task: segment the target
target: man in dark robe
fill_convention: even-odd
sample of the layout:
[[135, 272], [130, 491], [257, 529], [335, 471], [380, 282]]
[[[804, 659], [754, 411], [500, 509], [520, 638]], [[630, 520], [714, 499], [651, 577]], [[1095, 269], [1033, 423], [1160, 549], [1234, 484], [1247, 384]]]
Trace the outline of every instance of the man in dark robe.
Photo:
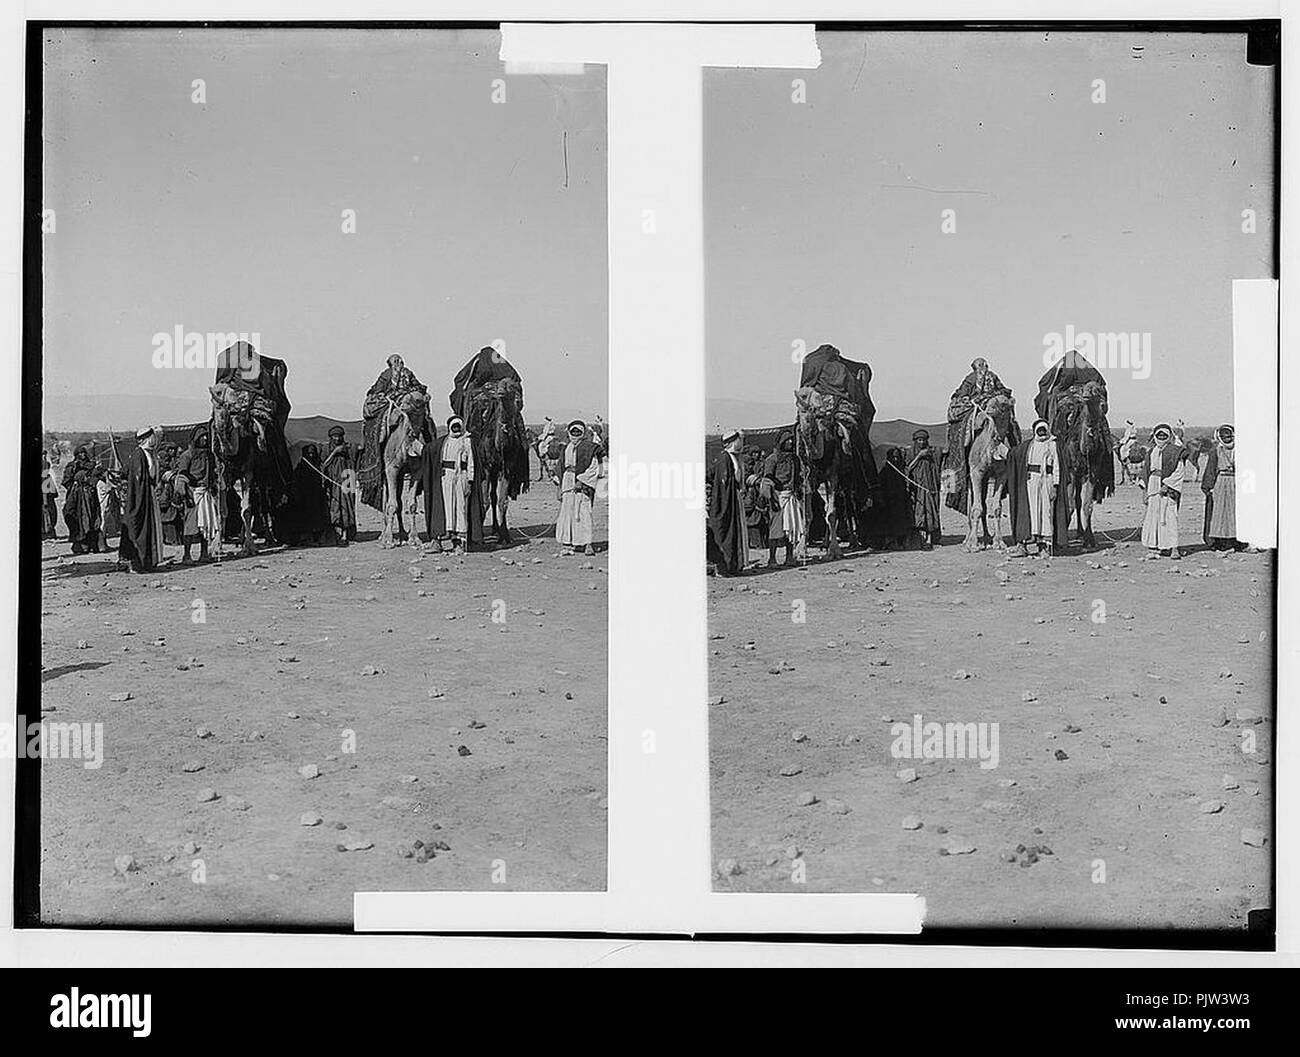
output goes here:
[[806, 534], [803, 506], [802, 484], [799, 460], [795, 454], [794, 433], [786, 429], [779, 435], [776, 449], [762, 463], [760, 493], [768, 503], [769, 511], [767, 546], [769, 567], [777, 567], [776, 556], [779, 547], [784, 546], [785, 564], [793, 562], [795, 545], [802, 547]]
[[708, 507], [708, 560], [715, 565], [717, 573], [724, 576], [739, 575], [744, 572], [747, 554], [747, 536], [740, 477], [741, 472], [740, 455], [743, 445], [743, 437], [737, 429], [723, 434], [723, 450], [713, 467]]
[[325, 482], [320, 465], [320, 455], [318, 445], [308, 442], [303, 447], [299, 461], [294, 471], [292, 499], [276, 516], [276, 536], [286, 543], [302, 545], [319, 545], [329, 527]]
[[929, 432], [924, 429], [918, 429], [914, 432], [905, 472], [909, 480], [908, 487], [914, 526], [919, 531], [923, 547], [930, 548], [941, 541], [941, 527], [939, 499], [941, 487], [938, 455], [930, 445]]
[[125, 497], [122, 528], [119, 544], [119, 559], [130, 563], [131, 570], [140, 574], [153, 571], [162, 559], [162, 535], [161, 516], [155, 492], [156, 460], [152, 452], [158, 436], [152, 427], [137, 432], [137, 447], [127, 459], [125, 471]]
[[[1034, 539], [1029, 490], [1030, 465], [1029, 452], [1035, 440], [1035, 433], [1031, 431], [1030, 435], [1010, 450], [1007, 462], [1007, 494], [1013, 546], [1008, 553], [1012, 557], [1025, 557], [1039, 552]], [[1066, 487], [1057, 487], [1053, 498], [1051, 552], [1058, 555], [1068, 542], [1070, 512]]]
[[88, 445], [82, 444], [75, 449], [73, 460], [64, 468], [63, 483], [65, 489], [64, 520], [68, 527], [73, 554], [99, 552], [101, 519], [97, 488], [100, 471], [91, 458]]
[[966, 514], [968, 469], [966, 463], [970, 439], [968, 428], [975, 408], [983, 409], [994, 396], [1001, 395], [1011, 396], [1011, 391], [989, 367], [986, 359], [979, 357], [971, 362], [972, 369], [951, 396], [948, 412], [948, 438], [945, 469], [952, 474], [953, 487], [945, 496], [946, 505], [962, 514]]
[[333, 531], [336, 545], [344, 547], [356, 539], [356, 494], [358, 488], [355, 465], [355, 457], [345, 439], [345, 430], [340, 426], [332, 426], [328, 433], [328, 451], [321, 468], [327, 481], [325, 485], [326, 493], [327, 517]]

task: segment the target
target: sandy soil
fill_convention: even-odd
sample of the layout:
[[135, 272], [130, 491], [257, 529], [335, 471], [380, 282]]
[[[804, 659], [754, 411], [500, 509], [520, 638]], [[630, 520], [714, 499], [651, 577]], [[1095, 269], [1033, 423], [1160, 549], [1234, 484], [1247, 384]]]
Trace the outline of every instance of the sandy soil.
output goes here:
[[[198, 567], [169, 566], [150, 577], [125, 574], [99, 554], [71, 558], [67, 541], [44, 545], [42, 706], [46, 720], [103, 723], [106, 759], [97, 771], [74, 760], [44, 760], [42, 774], [43, 916], [51, 924], [350, 924], [356, 890], [599, 890], [605, 887], [607, 738], [607, 568], [605, 510], [596, 507], [597, 557], [559, 557], [551, 526], [557, 506], [551, 485], [537, 485], [510, 509], [518, 545], [462, 558], [362, 542], [349, 547], [284, 550]], [[378, 534], [378, 515], [366, 510], [360, 527], [365, 540]], [[420, 863], [414, 841], [448, 846]], [[191, 620], [200, 600], [207, 622]], [[313, 764], [319, 777], [299, 775]], [[218, 799], [199, 802], [205, 788]]]
[[[1134, 485], [1096, 510], [1095, 527], [1116, 539], [1088, 554], [1016, 560], [961, 549], [957, 516], [945, 522], [946, 545], [933, 551], [856, 554], [842, 561], [710, 581], [710, 743], [715, 889], [744, 891], [920, 892], [930, 925], [1233, 928], [1245, 924], [1247, 910], [1270, 906], [1274, 554], [1198, 552], [1179, 561], [1149, 560], [1136, 535], [1142, 508]], [[978, 759], [896, 759], [891, 723], [911, 724], [916, 713], [925, 721], [999, 724], [999, 766], [983, 769]], [[1182, 540], [1200, 546], [1202, 497], [1193, 489], [1179, 519]], [[1249, 827], [1264, 832], [1263, 848], [1242, 843]], [[791, 620], [798, 602], [806, 605], [806, 624]], [[1254, 735], [1256, 752], [1242, 752], [1242, 738]], [[1107, 620], [1093, 622], [1101, 602]]]

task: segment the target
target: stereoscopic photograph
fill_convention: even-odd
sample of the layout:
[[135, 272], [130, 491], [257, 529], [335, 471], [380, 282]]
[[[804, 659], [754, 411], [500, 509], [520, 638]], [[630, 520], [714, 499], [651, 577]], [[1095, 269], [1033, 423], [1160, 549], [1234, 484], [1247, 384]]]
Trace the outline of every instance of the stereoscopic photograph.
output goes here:
[[538, 73], [507, 68], [496, 29], [225, 27], [46, 27], [41, 35], [40, 154], [27, 168], [41, 188], [40, 341], [26, 349], [25, 384], [42, 411], [24, 424], [24, 445], [39, 446], [40, 476], [23, 495], [28, 530], [40, 513], [39, 578], [24, 583], [24, 620], [40, 623], [40, 672], [21, 701], [20, 774], [38, 769], [37, 800], [21, 804], [20, 824], [39, 826], [39, 922], [53, 925], [350, 928], [356, 891], [603, 891], [606, 881], [608, 535], [603, 484], [609, 461], [604, 67]]
[[713, 885], [720, 892], [907, 892], [924, 896], [927, 928], [1272, 930], [1275, 544], [1238, 530], [1243, 495], [1276, 483], [1237, 457], [1233, 281], [1276, 278], [1277, 70], [1275, 39], [1230, 27], [1199, 30], [819, 30], [817, 70], [708, 70], [704, 78], [709, 708]]

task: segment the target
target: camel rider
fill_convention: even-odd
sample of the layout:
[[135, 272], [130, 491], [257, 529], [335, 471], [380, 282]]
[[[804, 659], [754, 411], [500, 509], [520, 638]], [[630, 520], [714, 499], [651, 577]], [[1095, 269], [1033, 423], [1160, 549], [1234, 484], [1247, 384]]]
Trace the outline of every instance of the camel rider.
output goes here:
[[463, 553], [470, 534], [470, 496], [475, 474], [473, 444], [460, 416], [454, 415], [448, 419], [448, 433], [441, 446], [441, 482], [447, 530], [451, 540], [453, 553]]
[[406, 365], [400, 354], [394, 353], [388, 357], [386, 368], [368, 390], [363, 409], [363, 417], [368, 420], [377, 420], [378, 426], [375, 450], [381, 450], [390, 432], [389, 412], [393, 407], [398, 406], [406, 395], [415, 391], [427, 393], [427, 389]]
[[991, 369], [984, 358], [978, 357], [971, 362], [971, 371], [952, 394], [948, 411], [947, 469], [952, 473], [953, 486], [945, 496], [947, 505], [964, 513], [967, 478], [966, 458], [971, 438], [970, 430], [974, 410], [978, 408], [982, 410], [993, 397], [1000, 395], [1011, 396], [1011, 392]]

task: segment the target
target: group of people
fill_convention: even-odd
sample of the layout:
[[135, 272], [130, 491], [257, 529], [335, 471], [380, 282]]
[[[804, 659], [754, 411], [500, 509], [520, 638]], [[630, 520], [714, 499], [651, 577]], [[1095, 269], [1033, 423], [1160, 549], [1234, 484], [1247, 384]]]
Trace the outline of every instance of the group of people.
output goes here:
[[[242, 533], [238, 499], [232, 493], [222, 505], [218, 469], [209, 423], [194, 428], [187, 448], [165, 440], [161, 426], [145, 427], [136, 433], [136, 447], [118, 468], [101, 465], [89, 443], [78, 445], [60, 475], [57, 449], [47, 452], [42, 461], [43, 535], [52, 540], [57, 534], [59, 484], [64, 491], [63, 515], [74, 554], [109, 552], [109, 538], [117, 536], [119, 560], [136, 572], [150, 572], [164, 562], [164, 545], [183, 547], [182, 564], [190, 564], [197, 544], [199, 562], [208, 562], [226, 539]], [[326, 446], [306, 442], [292, 471], [286, 500], [255, 524], [255, 532], [289, 545], [348, 545], [357, 540], [357, 500], [383, 505], [373, 470], [378, 459], [361, 460], [365, 449], [382, 450], [390, 411], [408, 392], [428, 392], [397, 354], [366, 397], [364, 445], [360, 448], [348, 443], [343, 426], [330, 427]], [[427, 424], [408, 481], [416, 496], [423, 496], [426, 537], [429, 547], [463, 552], [483, 542], [483, 481], [475, 460], [476, 442], [460, 412], [447, 419], [445, 431]], [[594, 554], [593, 511], [606, 446], [601, 435], [578, 418], [565, 428], [565, 438], [548, 465], [557, 493], [556, 538], [565, 553]], [[268, 449], [272, 443], [263, 421], [257, 444]]]
[[[809, 526], [804, 497], [803, 474], [792, 430], [782, 431], [771, 453], [745, 448], [743, 431], [732, 429], [722, 435], [723, 450], [708, 474], [708, 559], [711, 570], [722, 576], [737, 575], [746, 570], [750, 550], [767, 551], [767, 568], [791, 564], [808, 541]], [[870, 542], [872, 548], [890, 550], [934, 547], [940, 540], [941, 453], [931, 446], [928, 429], [915, 430], [910, 448], [889, 447], [873, 504], [858, 514], [864, 523], [855, 526], [852, 516], [846, 519], [847, 529]]]
[[[871, 549], [931, 548], [941, 540], [940, 495], [948, 506], [965, 513], [966, 458], [975, 417], [997, 397], [1013, 395], [983, 358], [977, 358], [949, 401], [947, 458], [931, 446], [928, 430], [916, 429], [910, 448], [888, 447], [875, 489], [860, 509], [842, 510], [841, 523]], [[750, 549], [767, 550], [767, 566], [778, 566], [777, 553], [784, 547], [786, 564], [808, 539], [801, 470], [792, 431], [783, 431], [773, 452], [746, 451], [742, 431], [733, 429], [722, 435], [723, 450], [709, 473], [707, 554], [711, 572], [726, 576], [745, 571]], [[1065, 471], [1061, 446], [1050, 421], [1065, 394], [1100, 397], [1100, 409], [1105, 410], [1104, 379], [1076, 353], [1045, 374], [1035, 406], [1040, 415], [1022, 439], [1013, 421], [997, 458], [1005, 460], [1013, 558], [1056, 553], [1067, 544], [1070, 513], [1064, 490]], [[1178, 517], [1186, 481], [1194, 479], [1181, 424], [1158, 423], [1138, 467], [1137, 428], [1131, 420], [1115, 449], [1119, 459], [1133, 459], [1135, 483], [1143, 491], [1144, 513], [1140, 539], [1153, 556], [1181, 557]], [[1205, 502], [1203, 543], [1218, 550], [1243, 550], [1236, 534], [1235, 433], [1231, 424], [1217, 428], [1198, 477]]]

